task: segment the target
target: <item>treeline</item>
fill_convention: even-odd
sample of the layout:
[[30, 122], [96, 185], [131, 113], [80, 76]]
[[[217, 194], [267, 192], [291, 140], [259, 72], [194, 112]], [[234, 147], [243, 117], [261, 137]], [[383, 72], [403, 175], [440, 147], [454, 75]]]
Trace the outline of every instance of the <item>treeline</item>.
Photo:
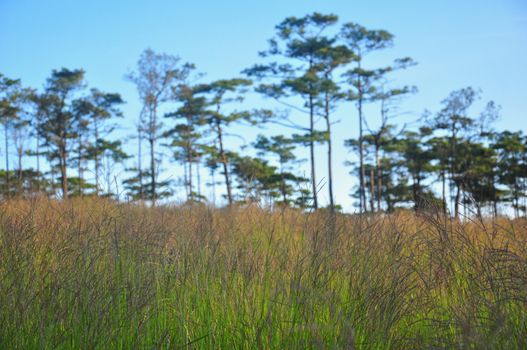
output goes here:
[[[0, 121], [3, 127], [5, 168], [0, 173], [0, 190], [3, 197], [41, 193], [56, 197], [96, 195], [121, 198], [123, 191], [130, 200], [155, 203], [174, 194], [178, 184], [183, 185], [188, 201], [216, 201], [216, 186], [222, 186], [228, 204], [243, 200], [316, 209], [320, 207], [318, 191], [328, 191], [329, 210], [337, 210], [333, 172], [333, 144], [342, 142], [357, 154], [358, 161], [349, 164], [350, 174], [360, 180], [353, 194], [360, 212], [391, 211], [398, 207], [420, 208], [433, 205], [458, 216], [462, 209], [497, 214], [511, 207], [516, 217], [526, 213], [527, 189], [527, 137], [520, 131], [494, 131], [491, 124], [499, 117], [500, 107], [491, 101], [479, 115], [471, 115], [469, 109], [479, 97], [479, 92], [470, 87], [455, 91], [443, 100], [439, 112], [426, 112], [412, 129], [395, 125], [399, 101], [417, 91], [413, 86], [392, 86], [391, 74], [415, 65], [410, 57], [396, 58], [391, 65], [374, 67], [368, 55], [393, 46], [393, 35], [383, 30], [371, 30], [354, 23], [339, 25], [337, 16], [314, 13], [300, 18], [289, 17], [276, 26], [276, 36], [269, 41], [269, 47], [260, 54], [262, 61], [243, 71], [240, 77], [206, 82], [193, 64], [183, 62], [179, 57], [147, 50], [142, 53], [135, 70], [125, 78], [136, 85], [142, 107], [136, 125], [135, 144], [138, 148], [133, 157], [124, 151], [124, 143], [113, 134], [123, 116], [120, 107], [124, 102], [118, 93], [109, 93], [87, 86], [83, 69], [54, 69], [41, 91], [23, 86], [19, 80], [0, 75]], [[252, 151], [243, 153], [229, 146], [237, 124], [260, 126], [266, 123], [291, 129], [288, 135], [260, 135], [250, 144]], [[357, 139], [335, 140], [332, 131], [336, 108], [345, 106], [350, 118], [357, 118]], [[245, 109], [244, 98], [254, 92], [275, 101], [285, 109]], [[161, 178], [166, 149], [171, 152], [170, 160], [183, 168], [183, 180]], [[315, 150], [318, 146], [327, 150], [325, 184], [317, 182]], [[308, 148], [310, 176], [299, 176], [296, 148]], [[119, 163], [129, 176], [120, 183], [113, 174]], [[205, 186], [212, 186], [212, 196], [206, 196]]]

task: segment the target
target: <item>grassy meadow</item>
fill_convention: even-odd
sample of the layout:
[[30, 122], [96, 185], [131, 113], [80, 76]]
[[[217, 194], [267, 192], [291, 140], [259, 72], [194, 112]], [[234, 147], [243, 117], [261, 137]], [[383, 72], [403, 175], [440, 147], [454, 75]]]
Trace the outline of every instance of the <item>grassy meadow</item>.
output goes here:
[[73, 199], [63, 202], [44, 199], [3, 201], [0, 206], [0, 349], [425, 349], [448, 348], [471, 349], [527, 349], [527, 221], [502, 218], [495, 221], [478, 219], [455, 222], [431, 211], [417, 215], [410, 212], [359, 217], [339, 214], [335, 220], [326, 212], [307, 213], [290, 209], [272, 211], [255, 207], [211, 208], [199, 205], [151, 208], [96, 199]]

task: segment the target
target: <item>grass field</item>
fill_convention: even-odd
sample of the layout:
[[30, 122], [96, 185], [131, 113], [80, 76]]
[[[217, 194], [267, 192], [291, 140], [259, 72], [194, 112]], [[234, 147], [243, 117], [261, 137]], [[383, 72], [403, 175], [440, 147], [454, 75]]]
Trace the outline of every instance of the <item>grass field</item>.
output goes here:
[[417, 216], [409, 212], [359, 218], [340, 214], [333, 223], [329, 214], [322, 212], [308, 214], [293, 210], [271, 211], [255, 208], [214, 209], [201, 206], [190, 206], [149, 208], [94, 199], [59, 201], [38, 199], [5, 201], [0, 206], [0, 349], [321, 349], [416, 349], [439, 348], [494, 349], [527, 349], [527, 222], [504, 219], [453, 222], [431, 212]]

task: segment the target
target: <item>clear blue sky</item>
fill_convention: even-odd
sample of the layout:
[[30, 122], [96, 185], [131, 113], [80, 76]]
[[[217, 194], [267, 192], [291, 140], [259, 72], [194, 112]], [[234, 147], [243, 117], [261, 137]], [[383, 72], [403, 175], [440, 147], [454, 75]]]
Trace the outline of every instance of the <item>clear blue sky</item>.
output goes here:
[[[90, 86], [121, 93], [128, 103], [124, 108], [130, 130], [139, 110], [135, 88], [122, 77], [134, 67], [141, 51], [147, 47], [180, 56], [186, 61], [194, 62], [202, 72], [208, 73], [204, 80], [237, 76], [241, 70], [258, 61], [257, 52], [266, 48], [266, 40], [273, 36], [274, 26], [287, 16], [300, 16], [315, 11], [338, 14], [342, 22], [353, 21], [371, 28], [383, 28], [395, 34], [395, 47], [383, 53], [378, 60], [407, 56], [414, 58], [420, 65], [398, 76], [394, 83], [416, 85], [420, 92], [406, 101], [401, 108], [409, 113], [401, 122], [414, 119], [426, 108], [436, 111], [440, 102], [450, 91], [470, 85], [482, 89], [482, 103], [474, 107], [474, 114], [478, 114], [484, 101], [492, 99], [502, 106], [502, 118], [496, 127], [500, 129], [527, 130], [527, 1], [523, 0], [362, 1], [342, 0], [307, 1], [289, 0], [244, 1], [240, 0], [208, 1], [142, 1], [0, 0], [0, 71], [9, 77], [20, 78], [25, 86], [41, 87], [53, 68], [85, 68]], [[348, 194], [355, 181], [341, 164], [352, 157], [342, 146], [342, 140], [356, 135], [356, 114], [349, 104], [339, 110], [336, 137], [336, 171], [337, 201], [349, 209], [351, 204]], [[321, 146], [318, 172], [319, 179], [325, 176], [323, 150]], [[271, 127], [269, 133], [283, 132]]]

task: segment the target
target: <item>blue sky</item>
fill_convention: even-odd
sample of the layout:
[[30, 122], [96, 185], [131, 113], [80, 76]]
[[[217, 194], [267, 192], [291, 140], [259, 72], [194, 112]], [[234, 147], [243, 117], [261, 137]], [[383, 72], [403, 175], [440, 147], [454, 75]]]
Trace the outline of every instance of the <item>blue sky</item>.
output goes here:
[[[342, 22], [353, 21], [370, 28], [386, 29], [395, 35], [395, 47], [371, 58], [373, 63], [387, 61], [397, 57], [411, 56], [419, 65], [396, 76], [395, 85], [412, 84], [418, 87], [419, 93], [406, 100], [400, 108], [408, 114], [399, 120], [401, 124], [416, 119], [425, 108], [436, 111], [440, 102], [450, 91], [470, 85], [482, 90], [482, 99], [472, 112], [477, 115], [486, 101], [491, 99], [502, 106], [502, 117], [497, 125], [498, 129], [527, 130], [527, 90], [524, 85], [527, 75], [527, 2], [523, 0], [363, 1], [341, 0], [308, 1], [288, 0], [244, 1], [240, 0], [208, 1], [134, 1], [0, 0], [0, 71], [9, 77], [20, 78], [25, 86], [41, 87], [53, 68], [85, 68], [89, 84], [102, 90], [120, 92], [128, 103], [123, 108], [127, 119], [121, 137], [129, 136], [140, 108], [134, 86], [124, 79], [124, 75], [133, 69], [142, 50], [148, 47], [158, 51], [179, 55], [183, 60], [195, 63], [199, 70], [207, 74], [204, 80], [238, 76], [241, 70], [259, 61], [257, 52], [266, 48], [266, 41], [274, 35], [274, 26], [287, 16], [300, 16], [315, 11], [338, 14]], [[339, 109], [336, 117], [339, 121], [335, 136], [336, 149], [335, 153], [337, 200], [350, 210], [351, 204], [348, 194], [355, 181], [342, 164], [345, 159], [354, 159], [342, 145], [344, 139], [356, 136], [356, 113], [349, 103]], [[318, 177], [325, 177], [324, 148], [320, 147]], [[271, 134], [285, 132], [270, 126], [266, 131]], [[271, 103], [253, 98], [251, 103]], [[167, 173], [176, 172], [167, 162]], [[377, 117], [372, 110], [369, 117], [373, 120]]]

